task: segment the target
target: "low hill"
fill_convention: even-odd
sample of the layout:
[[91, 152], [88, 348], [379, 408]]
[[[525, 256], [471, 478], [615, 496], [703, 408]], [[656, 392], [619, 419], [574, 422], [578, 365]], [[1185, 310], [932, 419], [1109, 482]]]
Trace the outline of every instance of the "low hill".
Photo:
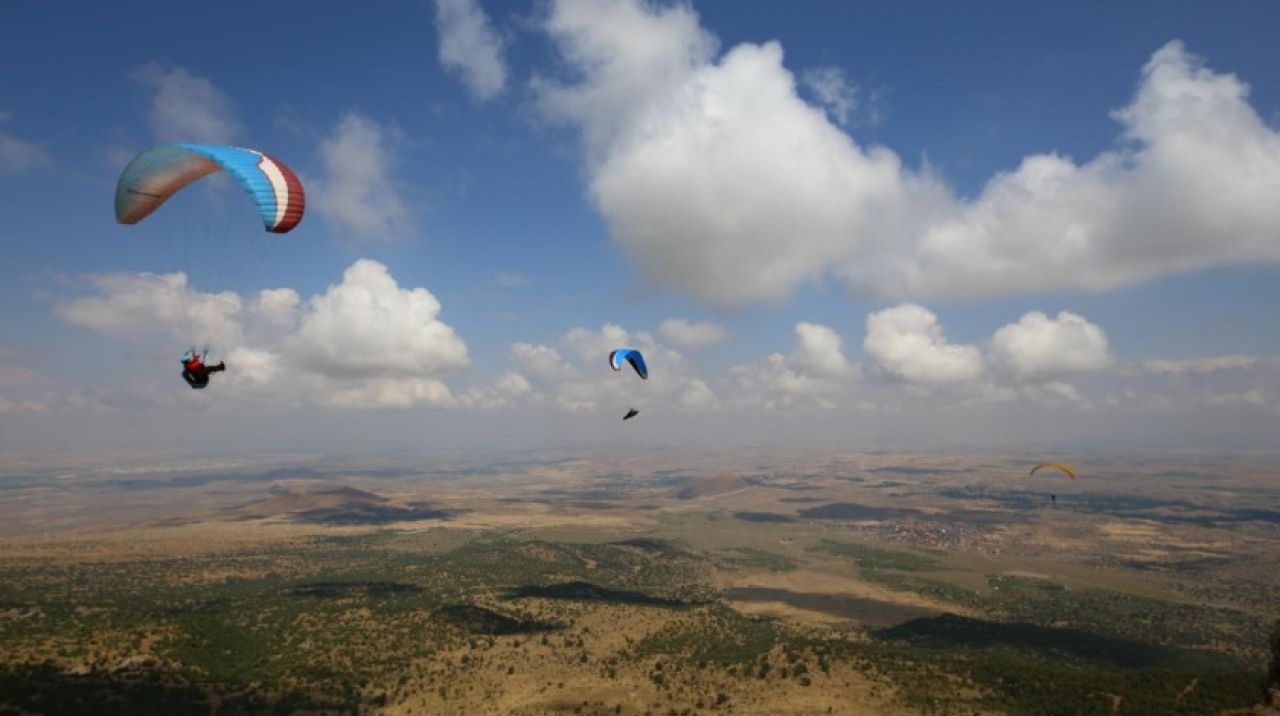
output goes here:
[[273, 496], [231, 508], [223, 513], [224, 518], [235, 520], [247, 520], [281, 518], [294, 522], [316, 524], [370, 524], [447, 518], [454, 513], [426, 503], [414, 503], [400, 504], [374, 493], [351, 487], [336, 487], [305, 490], [287, 489], [282, 492], [275, 490]]

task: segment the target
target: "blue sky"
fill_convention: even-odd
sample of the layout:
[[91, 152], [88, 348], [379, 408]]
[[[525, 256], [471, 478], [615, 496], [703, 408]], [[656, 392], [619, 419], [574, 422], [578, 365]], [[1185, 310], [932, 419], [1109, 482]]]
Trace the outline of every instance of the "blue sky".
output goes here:
[[[342, 436], [333, 424], [452, 423], [481, 436], [513, 409], [547, 417], [530, 442], [581, 434], [614, 440], [613, 415], [637, 400], [649, 406], [646, 439], [734, 437], [736, 422], [768, 435], [871, 424], [884, 440], [990, 442], [968, 427], [978, 415], [1014, 443], [1029, 416], [1086, 441], [1101, 424], [1111, 436], [1140, 420], [1180, 426], [1135, 441], [1224, 440], [1221, 429], [1199, 430], [1191, 416], [1211, 414], [1245, 443], [1276, 424], [1280, 257], [1280, 54], [1270, 36], [1280, 17], [1274, 3], [1240, 2], [1229, 13], [1201, 3], [905, 3], [883, 4], [698, 2], [688, 6], [614, 0], [508, 3], [443, 0], [437, 3], [204, 4], [165, 9], [130, 3], [85, 6], [72, 15], [50, 4], [15, 3], [0, 30], [0, 238], [7, 260], [0, 264], [0, 446], [71, 450], [88, 433], [119, 450], [164, 441], [168, 413], [197, 406], [240, 427], [216, 432], [218, 444], [237, 445], [250, 425], [263, 442], [301, 420], [315, 440], [364, 440], [375, 427]], [[263, 148], [290, 164], [308, 185], [308, 216], [293, 234], [267, 239], [231, 186], [194, 187], [138, 227], [116, 226], [110, 210], [115, 178], [131, 155], [179, 138]], [[187, 337], [210, 343], [232, 366], [218, 394], [192, 395], [171, 374]], [[592, 363], [592, 352], [616, 339], [653, 349], [661, 379], [642, 392]], [[224, 290], [237, 294], [220, 333], [188, 314]], [[278, 324], [265, 320], [259, 290], [292, 289]], [[127, 277], [181, 272], [190, 280], [177, 293]], [[377, 316], [351, 308], [354, 294], [386, 298]], [[557, 357], [539, 370], [533, 355]]]

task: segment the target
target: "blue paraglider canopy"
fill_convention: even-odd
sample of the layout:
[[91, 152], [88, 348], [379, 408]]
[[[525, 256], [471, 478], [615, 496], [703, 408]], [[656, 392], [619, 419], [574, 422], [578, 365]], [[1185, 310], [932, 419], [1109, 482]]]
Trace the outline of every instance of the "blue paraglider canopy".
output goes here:
[[623, 362], [629, 363], [641, 379], [648, 379], [648, 374], [647, 367], [642, 354], [637, 350], [629, 348], [620, 348], [611, 352], [609, 359], [610, 367], [615, 371], [621, 371]]

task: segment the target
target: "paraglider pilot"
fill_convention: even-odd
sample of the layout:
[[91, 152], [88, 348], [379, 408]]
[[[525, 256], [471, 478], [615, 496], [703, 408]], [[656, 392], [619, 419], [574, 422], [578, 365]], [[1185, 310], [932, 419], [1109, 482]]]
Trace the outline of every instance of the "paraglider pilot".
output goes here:
[[208, 385], [210, 373], [225, 371], [225, 363], [221, 362], [215, 366], [205, 365], [204, 359], [208, 352], [197, 354], [194, 348], [184, 353], [181, 359], [183, 365], [182, 378], [194, 389], [203, 389]]

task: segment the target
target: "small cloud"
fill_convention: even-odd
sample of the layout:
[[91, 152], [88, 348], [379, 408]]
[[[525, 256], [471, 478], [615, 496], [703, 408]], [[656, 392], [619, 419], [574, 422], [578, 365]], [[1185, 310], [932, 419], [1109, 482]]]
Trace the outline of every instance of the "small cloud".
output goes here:
[[464, 406], [483, 409], [496, 409], [510, 407], [520, 400], [532, 395], [534, 391], [533, 387], [529, 380], [523, 375], [514, 371], [507, 371], [490, 385], [472, 389], [466, 392], [460, 399], [460, 404]]
[[795, 326], [796, 344], [792, 359], [794, 363], [800, 370], [820, 378], [835, 380], [843, 380], [849, 377], [853, 371], [843, 352], [843, 340], [835, 330], [825, 326], [801, 321]]
[[112, 168], [121, 171], [129, 164], [138, 152], [120, 146], [112, 145], [101, 148], [101, 155]]
[[0, 172], [9, 173], [18, 173], [35, 169], [51, 164], [51, 158], [42, 145], [38, 143], [24, 140], [5, 132], [0, 132]]
[[240, 296], [232, 292], [201, 293], [191, 289], [186, 274], [180, 272], [171, 274], [113, 274], [88, 277], [87, 282], [99, 295], [76, 299], [54, 309], [58, 316], [71, 324], [123, 340], [140, 340], [159, 334], [179, 343], [189, 343], [194, 335], [222, 346], [238, 345], [244, 340], [242, 313], [244, 306]]
[[404, 409], [420, 407], [450, 407], [456, 403], [449, 387], [439, 380], [427, 378], [399, 378], [395, 379], [379, 379], [367, 382], [355, 387], [343, 388], [334, 391], [325, 397], [325, 403], [333, 407], [370, 410], [375, 409]]
[[53, 381], [37, 371], [19, 366], [0, 366], [0, 414], [34, 414], [45, 415], [63, 411], [85, 413], [106, 411], [110, 406], [94, 393]]
[[723, 341], [727, 338], [727, 333], [723, 327], [713, 322], [692, 322], [682, 319], [669, 319], [662, 322], [659, 327], [659, 331], [666, 340], [677, 347], [690, 350], [704, 348]]
[[826, 410], [836, 407], [835, 399], [845, 393], [860, 376], [860, 367], [849, 363], [844, 355], [842, 338], [830, 327], [803, 322], [795, 326], [795, 344], [791, 356], [774, 353], [757, 362], [731, 367], [730, 374], [738, 402], [756, 405], [769, 409], [810, 403]]
[[688, 410], [710, 410], [718, 407], [719, 403], [717, 398], [708, 385], [700, 379], [695, 378], [688, 381], [678, 395], [676, 402], [679, 407]]
[[393, 178], [395, 162], [390, 146], [397, 140], [395, 132], [360, 114], [352, 112], [342, 118], [329, 136], [322, 141], [319, 154], [326, 174], [310, 183], [316, 197], [315, 208], [341, 235], [358, 240], [388, 240], [402, 238], [410, 234], [414, 223], [407, 203], [400, 194]]
[[1148, 372], [1158, 375], [1194, 375], [1245, 369], [1258, 365], [1261, 361], [1261, 357], [1250, 355], [1223, 355], [1214, 357], [1184, 360], [1160, 360], [1146, 361], [1142, 365]]
[[440, 38], [439, 59], [442, 65], [461, 79], [475, 99], [483, 101], [494, 97], [504, 89], [508, 73], [503, 56], [502, 42], [480, 4], [475, 0], [436, 0], [436, 20]]
[[153, 63], [133, 71], [130, 78], [155, 92], [147, 118], [149, 126], [158, 139], [165, 141], [193, 141], [220, 144], [230, 143], [238, 130], [233, 104], [229, 97], [210, 81], [193, 74], [181, 67], [166, 67]]
[[826, 66], [809, 69], [802, 74], [801, 80], [819, 102], [827, 109], [839, 125], [846, 126], [850, 124], [858, 105], [858, 88], [848, 82], [842, 69], [836, 67]]
[[[0, 130], [0, 173], [17, 173], [41, 167], [51, 163], [51, 158], [43, 146], [39, 143], [22, 139], [12, 134]], [[0, 111], [0, 124], [10, 121], [14, 116], [11, 111]]]
[[1089, 401], [1081, 395], [1076, 386], [1060, 381], [1051, 381], [1043, 383], [1027, 385], [1021, 388], [1021, 394], [1031, 402], [1048, 405], [1069, 405], [1079, 407], [1085, 407], [1089, 405]]

